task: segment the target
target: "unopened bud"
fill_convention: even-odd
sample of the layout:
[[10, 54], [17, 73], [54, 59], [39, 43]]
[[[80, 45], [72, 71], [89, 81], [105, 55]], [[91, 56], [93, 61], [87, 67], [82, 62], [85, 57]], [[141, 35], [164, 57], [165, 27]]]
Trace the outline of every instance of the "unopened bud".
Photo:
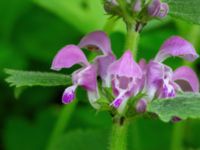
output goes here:
[[167, 3], [162, 3], [161, 6], [160, 13], [158, 14], [159, 18], [164, 18], [167, 14], [169, 10], [169, 7]]
[[107, 13], [112, 14], [116, 14], [116, 7], [118, 7], [118, 4], [116, 0], [106, 0], [104, 4], [104, 8]]
[[150, 16], [160, 18], [160, 19], [166, 16], [169, 10], [168, 4], [167, 3], [163, 3], [159, 0], [153, 0], [149, 6], [148, 7], [148, 13]]
[[182, 119], [176, 116], [174, 117], [173, 117], [171, 121], [174, 123], [180, 122]]
[[119, 4], [118, 3], [116, 0], [107, 0], [108, 4], [109, 2], [110, 4], [115, 6]]
[[138, 101], [136, 105], [136, 110], [138, 113], [142, 113], [146, 112], [147, 102], [145, 99], [142, 99]]
[[142, 5], [141, 0], [136, 0], [133, 6], [133, 11], [136, 12], [140, 12], [142, 8]]

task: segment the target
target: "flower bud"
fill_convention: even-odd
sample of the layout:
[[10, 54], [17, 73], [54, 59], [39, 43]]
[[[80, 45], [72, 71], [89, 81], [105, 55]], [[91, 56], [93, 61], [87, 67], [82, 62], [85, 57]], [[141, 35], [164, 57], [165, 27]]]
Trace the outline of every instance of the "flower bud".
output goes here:
[[62, 103], [65, 104], [71, 103], [75, 98], [75, 90], [77, 86], [76, 85], [66, 88], [63, 94], [62, 99]]
[[145, 99], [142, 99], [138, 101], [136, 105], [136, 110], [138, 113], [142, 113], [146, 112], [147, 102]]
[[169, 10], [168, 4], [167, 3], [163, 3], [159, 0], [153, 0], [148, 7], [148, 14], [152, 17], [156, 17], [161, 19], [165, 17], [167, 14]]
[[159, 18], [164, 18], [167, 14], [169, 10], [169, 7], [167, 3], [162, 3], [161, 6], [160, 13], [158, 15]]
[[133, 11], [136, 12], [140, 12], [142, 8], [142, 5], [141, 0], [136, 0], [133, 6]]
[[180, 122], [182, 119], [176, 116], [174, 116], [171, 121], [174, 123]]
[[118, 5], [118, 2], [115, 0], [107, 0], [107, 2], [114, 6]]
[[104, 8], [106, 12], [110, 14], [114, 14], [114, 15], [118, 13], [116, 13], [116, 9], [118, 6], [118, 2], [115, 0], [106, 0], [104, 3]]

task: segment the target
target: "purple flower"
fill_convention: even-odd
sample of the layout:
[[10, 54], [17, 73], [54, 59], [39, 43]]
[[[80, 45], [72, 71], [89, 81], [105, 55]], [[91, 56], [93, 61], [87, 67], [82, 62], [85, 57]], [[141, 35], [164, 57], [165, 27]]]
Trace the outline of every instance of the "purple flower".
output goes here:
[[[73, 45], [68, 45], [63, 48], [58, 52], [53, 60], [51, 69], [58, 71], [63, 68], [69, 68], [76, 64], [80, 64], [82, 67], [76, 71], [72, 74], [73, 85], [65, 89], [65, 90], [62, 97], [62, 101], [65, 105], [73, 101], [75, 97], [75, 91], [77, 87], [77, 86], [81, 86], [85, 89], [87, 90], [90, 103], [91, 103], [94, 108], [99, 108], [99, 105], [95, 102], [98, 100], [99, 96], [97, 82], [97, 76], [100, 76], [105, 83], [104, 85], [106, 85], [107, 71], [108, 67], [115, 59], [114, 55], [112, 53], [109, 39], [105, 33], [100, 31], [96, 31], [88, 34], [80, 41], [79, 46]], [[95, 58], [94, 63], [89, 63], [86, 57], [80, 48], [87, 48], [90, 50], [99, 50], [104, 54]]]
[[198, 78], [193, 70], [188, 67], [183, 66], [174, 71], [169, 67], [162, 63], [164, 60], [170, 56], [178, 56], [190, 61], [194, 61], [198, 56], [198, 55], [195, 51], [195, 50], [191, 44], [185, 40], [177, 36], [172, 36], [174, 37], [169, 38], [161, 47], [155, 59], [150, 61], [148, 65], [147, 64], [146, 75], [146, 85], [145, 85], [149, 99], [151, 100], [155, 97], [160, 98], [166, 98], [175, 97], [178, 90], [179, 91], [189, 91], [198, 92], [199, 90], [199, 82]]
[[[142, 97], [136, 104], [136, 111], [141, 113], [146, 111], [147, 101], [156, 98], [168, 98], [175, 97], [178, 91], [188, 91], [199, 92], [199, 82], [197, 77], [193, 70], [184, 66], [179, 68], [174, 71], [168, 66], [162, 63], [164, 60], [171, 56], [177, 56], [193, 62], [198, 56], [191, 44], [185, 40], [177, 36], [174, 36], [168, 39], [161, 47], [154, 60], [152, 60], [147, 64], [145, 60], [141, 59], [138, 64], [133, 59], [131, 51], [127, 50], [119, 60], [116, 60], [111, 48], [110, 40], [104, 32], [96, 31], [89, 34], [82, 38], [78, 46], [74, 45], [68, 45], [61, 49], [56, 55], [52, 63], [52, 69], [57, 71], [63, 68], [69, 68], [76, 64], [80, 64], [81, 68], [75, 71], [72, 75], [73, 85], [65, 89], [62, 98], [62, 103], [67, 104], [73, 101], [75, 97], [75, 91], [78, 86], [80, 86], [87, 90], [89, 101], [94, 108], [99, 109], [100, 105], [97, 101], [99, 97], [97, 77], [101, 78], [103, 84], [103, 88], [108, 88], [112, 87], [112, 90], [115, 97], [110, 105], [113, 107], [117, 108], [118, 113], [122, 114], [126, 108], [127, 102], [132, 96], [136, 96], [138, 93], [145, 92], [147, 96]], [[90, 63], [88, 61], [81, 48], [87, 48], [88, 50], [101, 52], [102, 54], [98, 56]]]
[[127, 50], [120, 59], [111, 64], [109, 68], [108, 67], [108, 72], [110, 76], [110, 78], [112, 85], [113, 92], [116, 97], [114, 101], [113, 101], [111, 105], [116, 108], [118, 108], [118, 111], [121, 112], [123, 111], [127, 101], [130, 97], [135, 95], [139, 92], [140, 88], [139, 82], [142, 77], [142, 71], [140, 67], [133, 59], [131, 51]]
[[162, 2], [159, 0], [152, 0], [152, 1], [148, 7], [148, 14], [153, 17], [156, 17], [161, 19], [165, 17], [167, 14], [169, 10], [169, 7], [167, 3]]

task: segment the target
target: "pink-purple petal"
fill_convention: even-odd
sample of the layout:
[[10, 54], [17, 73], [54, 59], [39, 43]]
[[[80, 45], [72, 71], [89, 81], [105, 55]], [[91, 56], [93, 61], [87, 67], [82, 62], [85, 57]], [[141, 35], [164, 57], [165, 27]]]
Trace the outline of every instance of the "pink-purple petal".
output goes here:
[[59, 51], [54, 58], [52, 64], [51, 69], [55, 70], [59, 70], [63, 68], [69, 68], [76, 64], [88, 65], [89, 64], [86, 57], [79, 47], [74, 45], [68, 45], [66, 46]]
[[120, 76], [130, 77], [135, 78], [142, 78], [142, 72], [139, 66], [133, 59], [133, 58], [132, 54], [130, 50], [126, 51], [120, 59], [111, 64], [108, 70], [108, 71], [110, 75], [114, 74]]
[[161, 47], [155, 59], [156, 61], [161, 62], [165, 60], [167, 58], [171, 56], [176, 56], [181, 57], [189, 61], [193, 61], [199, 57], [191, 43], [190, 43], [184, 39], [178, 36], [173, 36], [167, 40]]
[[89, 34], [82, 38], [79, 44], [79, 47], [82, 48], [93, 47], [95, 50], [95, 48], [102, 51], [103, 53], [103, 54], [107, 55], [108, 54], [112, 54], [111, 45], [109, 37], [107, 36], [105, 32], [100, 31], [96, 31], [96, 32], [89, 33]]
[[98, 74], [101, 78], [102, 79], [105, 86], [109, 86], [109, 81], [110, 83], [108, 73], [108, 68], [116, 59], [114, 55], [112, 54], [107, 54], [109, 55], [98, 56], [95, 61], [96, 61], [98, 68]]
[[91, 65], [90, 65], [86, 67], [75, 72], [74, 71], [73, 78], [74, 83], [79, 85], [86, 89], [86, 90], [91, 91], [96, 91], [97, 87], [97, 67], [95, 64]]
[[118, 97], [112, 102], [112, 106], [116, 108], [119, 108], [123, 100], [124, 99]]
[[150, 99], [154, 99], [153, 98], [158, 88], [161, 86], [164, 74], [164, 66], [160, 63], [154, 61], [150, 61], [150, 62], [147, 67], [147, 73], [146, 78], [147, 76], [146, 87], [147, 93], [150, 98]]
[[77, 86], [78, 85], [73, 85], [69, 87], [65, 89], [65, 90], [62, 97], [62, 103], [65, 104], [71, 103], [75, 98], [75, 90]]
[[182, 67], [181, 67], [176, 70], [175, 71], [173, 75], [173, 80], [180, 86], [183, 91], [188, 91], [199, 92], [199, 82], [198, 78], [196, 74], [191, 68], [184, 66]]
[[142, 71], [142, 75], [143, 74], [141, 79], [139, 79], [138, 83], [140, 92], [142, 89], [143, 91], [143, 89], [145, 85], [147, 72], [147, 66], [148, 66], [145, 59], [141, 59], [138, 64], [139, 64], [140, 67]]

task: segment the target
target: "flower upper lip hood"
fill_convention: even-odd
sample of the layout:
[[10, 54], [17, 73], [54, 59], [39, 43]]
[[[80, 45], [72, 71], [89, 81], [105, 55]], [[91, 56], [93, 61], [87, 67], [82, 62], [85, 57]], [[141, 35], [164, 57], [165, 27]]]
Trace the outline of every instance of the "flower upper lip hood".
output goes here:
[[79, 47], [82, 48], [92, 46], [98, 50], [101, 50], [102, 51], [104, 55], [111, 54], [112, 54], [111, 43], [110, 45], [110, 40], [107, 36], [106, 33], [105, 33], [101, 31], [97, 31], [95, 32], [89, 33], [89, 34], [82, 38], [79, 44]]
[[122, 59], [120, 59], [112, 64], [109, 68], [109, 74], [116, 74], [120, 76], [133, 77], [133, 78], [140, 77], [142, 76], [142, 72], [139, 66], [133, 59], [133, 58], [132, 54], [130, 50], [129, 50], [125, 52], [121, 58]]
[[162, 62], [166, 59], [171, 56], [176, 56], [181, 57], [189, 61], [193, 61], [199, 57], [199, 56], [196, 52], [194, 47], [189, 42], [182, 38], [178, 36], [172, 36], [172, 37], [165, 41], [163, 45], [161, 47], [155, 59], [155, 61]]
[[171, 68], [162, 63], [164, 60], [171, 56], [175, 56], [183, 58], [190, 61], [194, 61], [195, 59], [199, 57], [194, 48], [190, 43], [182, 38], [177, 36], [172, 36], [174, 37], [169, 38], [161, 47], [155, 59], [150, 61], [151, 62], [147, 65], [146, 82], [146, 87], [145, 85], [150, 100], [154, 98], [155, 96], [158, 97], [163, 98], [174, 97], [176, 94], [176, 92], [181, 90], [185, 91], [189, 91], [198, 92], [199, 90], [199, 82], [198, 78], [193, 70], [188, 67], [184, 66], [179, 68], [173, 72]]
[[88, 66], [89, 64], [89, 63], [86, 57], [83, 52], [82, 52], [78, 46], [74, 45], [68, 45], [66, 46], [59, 51], [54, 58], [52, 64], [51, 69], [54, 70], [58, 71], [62, 69], [63, 68], [69, 68], [73, 66], [75, 64], [81, 64], [83, 66]]

